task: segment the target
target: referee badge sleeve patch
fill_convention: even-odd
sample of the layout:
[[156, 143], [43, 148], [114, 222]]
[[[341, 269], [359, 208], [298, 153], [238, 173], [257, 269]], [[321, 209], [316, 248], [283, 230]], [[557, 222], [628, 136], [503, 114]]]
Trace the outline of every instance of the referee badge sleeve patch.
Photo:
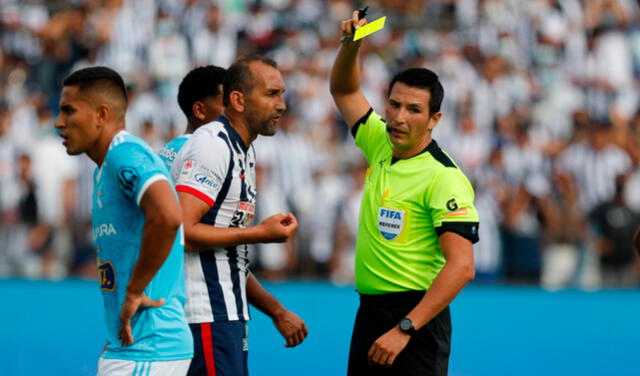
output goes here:
[[379, 209], [377, 225], [378, 225], [378, 229], [383, 238], [390, 241], [396, 238], [402, 231], [405, 218], [405, 212], [400, 210], [383, 207], [380, 207]]

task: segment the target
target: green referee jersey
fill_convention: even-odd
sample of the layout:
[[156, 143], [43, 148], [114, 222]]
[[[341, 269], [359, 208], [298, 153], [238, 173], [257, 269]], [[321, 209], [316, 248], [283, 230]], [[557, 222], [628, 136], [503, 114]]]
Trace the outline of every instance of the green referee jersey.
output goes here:
[[361, 206], [356, 250], [355, 271], [356, 288], [362, 294], [377, 294], [428, 289], [446, 262], [437, 237], [445, 232], [452, 231], [474, 242], [478, 242], [478, 214], [473, 204], [474, 192], [469, 181], [448, 155], [440, 149], [434, 139], [423, 152], [409, 159], [393, 160], [392, 155], [393, 147], [389, 139], [384, 120], [371, 109], [352, 129], [356, 144], [363, 152], [369, 164]]

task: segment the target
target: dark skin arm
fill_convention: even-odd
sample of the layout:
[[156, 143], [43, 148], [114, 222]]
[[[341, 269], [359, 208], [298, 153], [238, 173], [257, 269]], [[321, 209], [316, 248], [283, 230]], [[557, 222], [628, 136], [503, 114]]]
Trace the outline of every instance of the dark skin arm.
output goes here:
[[[442, 251], [446, 259], [446, 263], [420, 302], [406, 316], [412, 321], [416, 330], [420, 329], [444, 309], [453, 300], [466, 284], [474, 278], [475, 274], [473, 256], [473, 247], [471, 241], [453, 232], [444, 232], [439, 239]], [[398, 355], [406, 346], [410, 339], [409, 335], [401, 331], [397, 325], [376, 340], [368, 352], [369, 361], [390, 368]]]
[[265, 289], [262, 286], [252, 273], [249, 273], [246, 290], [248, 299], [251, 304], [272, 319], [276, 328], [286, 340], [285, 347], [294, 347], [303, 342], [309, 332], [304, 322], [299, 316], [285, 308], [276, 298]]
[[177, 200], [169, 183], [165, 180], [161, 180], [152, 184], [143, 195], [139, 206], [145, 215], [145, 220], [139, 257], [135, 265], [128, 285], [124, 302], [120, 314], [121, 326], [119, 332], [119, 337], [123, 346], [131, 345], [134, 341], [131, 326], [131, 318], [141, 309], [149, 307], [158, 307], [164, 304], [164, 298], [153, 301], [143, 293], [145, 289], [167, 258], [171, 250], [181, 223], [181, 211]]

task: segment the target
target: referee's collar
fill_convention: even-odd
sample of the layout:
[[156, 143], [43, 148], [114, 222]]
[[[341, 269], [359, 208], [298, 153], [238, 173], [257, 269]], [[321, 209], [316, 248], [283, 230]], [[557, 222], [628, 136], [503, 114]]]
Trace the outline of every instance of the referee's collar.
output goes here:
[[244, 142], [238, 133], [235, 129], [231, 124], [228, 118], [227, 119], [224, 115], [220, 115], [216, 120], [222, 123], [229, 134], [232, 140], [236, 141], [240, 146], [243, 150], [245, 152], [247, 152], [249, 148], [245, 144]]
[[440, 148], [436, 141], [432, 138], [428, 145], [420, 152], [408, 158], [403, 158], [401, 159], [394, 156], [392, 156], [391, 164], [392, 164], [400, 160], [403, 160], [410, 159], [425, 153], [426, 152], [428, 152], [432, 154], [437, 153], [440, 149]]

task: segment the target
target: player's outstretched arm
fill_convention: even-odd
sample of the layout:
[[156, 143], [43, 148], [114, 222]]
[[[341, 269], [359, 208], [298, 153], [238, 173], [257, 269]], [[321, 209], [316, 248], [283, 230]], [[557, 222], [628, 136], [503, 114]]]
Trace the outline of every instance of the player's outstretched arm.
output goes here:
[[266, 219], [258, 225], [244, 228], [237, 228], [217, 227], [200, 223], [201, 218], [210, 210], [210, 206], [199, 198], [189, 193], [179, 192], [180, 203], [183, 212], [186, 246], [185, 250], [194, 252], [207, 251], [216, 248], [245, 244], [284, 242], [291, 236], [298, 226], [297, 220], [293, 214], [276, 214]]
[[294, 347], [303, 342], [308, 334], [308, 330], [305, 323], [298, 315], [287, 309], [271, 294], [262, 286], [252, 273], [249, 273], [246, 290], [249, 303], [270, 317], [273, 321], [276, 328], [286, 340], [285, 347]]
[[[473, 247], [471, 241], [453, 232], [445, 232], [439, 238], [442, 251], [446, 259], [446, 263], [420, 302], [406, 316], [411, 320], [416, 330], [421, 328], [425, 325], [444, 309], [457, 295], [467, 283], [473, 279], [475, 274], [473, 256]], [[400, 330], [397, 325], [375, 341], [368, 353], [370, 362], [386, 366], [391, 366], [397, 356], [406, 346], [411, 336]]]
[[371, 107], [360, 88], [360, 75], [358, 63], [358, 52], [362, 39], [355, 42], [350, 40], [353, 36], [356, 27], [361, 27], [367, 23], [366, 18], [358, 19], [358, 11], [354, 11], [351, 19], [340, 22], [341, 35], [350, 39], [342, 43], [332, 68], [330, 80], [330, 91], [335, 103], [347, 124], [351, 127], [366, 114]]
[[121, 325], [119, 337], [123, 346], [131, 345], [134, 341], [131, 330], [130, 322], [132, 317], [139, 309], [147, 307], [158, 307], [164, 304], [164, 298], [154, 301], [143, 294], [145, 289], [167, 258], [171, 250], [181, 223], [181, 210], [169, 182], [165, 180], [159, 180], [151, 185], [144, 194], [140, 202], [140, 207], [145, 215], [145, 220], [139, 257], [135, 265], [128, 285], [125, 299], [120, 314]]

